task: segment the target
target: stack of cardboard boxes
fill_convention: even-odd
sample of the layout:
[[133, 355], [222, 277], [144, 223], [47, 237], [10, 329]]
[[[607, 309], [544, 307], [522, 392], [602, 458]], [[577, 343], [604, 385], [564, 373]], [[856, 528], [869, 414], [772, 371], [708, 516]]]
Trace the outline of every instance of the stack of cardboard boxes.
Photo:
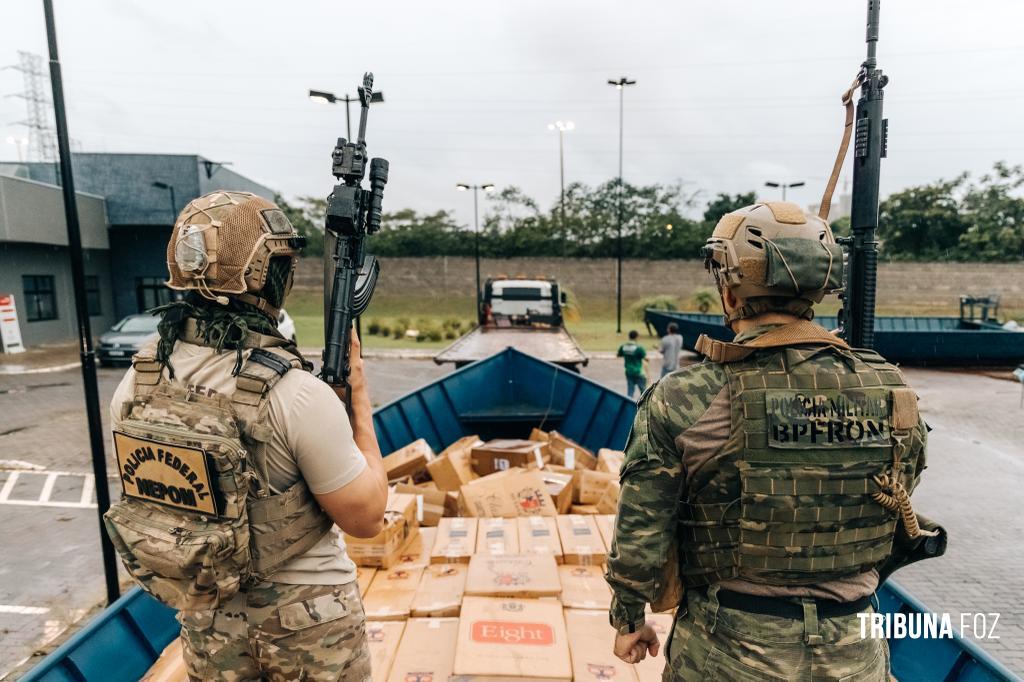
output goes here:
[[[463, 438], [436, 456], [422, 440], [410, 445], [384, 459], [399, 458], [388, 470], [396, 484], [388, 507], [389, 523], [377, 538], [350, 541], [350, 554], [359, 566], [374, 663], [375, 682], [418, 680], [522, 680], [526, 681], [619, 680], [634, 682], [661, 680], [662, 656], [632, 667], [612, 655], [613, 632], [606, 617], [612, 594], [602, 574], [612, 540], [622, 453], [604, 449], [595, 454], [559, 433], [534, 430], [529, 440], [505, 439], [485, 442], [474, 436]], [[672, 616], [651, 615], [652, 622], [667, 634]]]

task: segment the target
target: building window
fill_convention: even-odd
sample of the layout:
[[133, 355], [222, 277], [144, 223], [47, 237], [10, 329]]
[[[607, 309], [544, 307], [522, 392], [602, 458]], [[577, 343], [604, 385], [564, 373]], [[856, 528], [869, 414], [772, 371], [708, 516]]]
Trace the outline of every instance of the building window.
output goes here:
[[166, 304], [174, 300], [174, 292], [164, 284], [164, 278], [160, 277], [136, 277], [136, 290], [137, 296], [138, 312], [143, 312], [160, 305]]
[[27, 322], [58, 319], [55, 292], [55, 278], [51, 275], [23, 275], [23, 286], [25, 298], [26, 318]]
[[97, 316], [102, 315], [102, 308], [99, 283], [99, 277], [95, 275], [85, 275], [85, 289], [88, 313], [91, 316]]

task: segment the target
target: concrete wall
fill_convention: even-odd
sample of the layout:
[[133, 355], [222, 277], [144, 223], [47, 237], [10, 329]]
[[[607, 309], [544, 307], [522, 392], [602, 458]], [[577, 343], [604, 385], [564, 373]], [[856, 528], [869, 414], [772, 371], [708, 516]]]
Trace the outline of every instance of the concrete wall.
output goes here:
[[[882, 263], [879, 274], [879, 306], [956, 306], [960, 294], [1000, 294], [1004, 308], [1024, 309], [1024, 263], [1003, 264], [955, 263]], [[442, 296], [458, 295], [473, 291], [475, 283], [473, 258], [435, 257], [431, 258], [384, 258], [377, 292], [387, 295], [399, 295], [414, 292], [421, 295]], [[615, 261], [611, 259], [484, 259], [481, 265], [482, 277], [502, 275], [543, 275], [556, 277], [581, 298], [607, 297], [613, 295], [615, 284]], [[623, 293], [626, 300], [654, 294], [670, 294], [685, 299], [697, 288], [712, 285], [700, 261], [652, 261], [626, 260], [623, 269]], [[302, 259], [295, 282], [298, 287], [317, 289], [322, 288], [322, 262], [317, 259]]]
[[[77, 337], [74, 295], [72, 284], [68, 248], [61, 246], [0, 242], [0, 293], [13, 293], [19, 313], [19, 319], [23, 343], [28, 346], [50, 343], [67, 342]], [[97, 337], [109, 328], [116, 320], [113, 297], [110, 288], [110, 256], [106, 250], [85, 249], [83, 254], [85, 274], [99, 276], [102, 315], [89, 318], [93, 335]], [[50, 275], [54, 277], [55, 285], [57, 319], [31, 322], [26, 321], [22, 275]]]

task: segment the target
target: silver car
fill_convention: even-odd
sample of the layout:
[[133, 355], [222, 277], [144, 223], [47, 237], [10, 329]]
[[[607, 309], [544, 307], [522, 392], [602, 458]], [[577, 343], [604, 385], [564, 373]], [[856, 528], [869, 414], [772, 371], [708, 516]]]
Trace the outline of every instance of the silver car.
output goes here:
[[147, 314], [136, 314], [127, 316], [118, 322], [109, 330], [101, 336], [97, 356], [101, 366], [108, 366], [120, 363], [129, 363], [133, 355], [144, 345], [156, 338], [158, 324], [161, 318]]

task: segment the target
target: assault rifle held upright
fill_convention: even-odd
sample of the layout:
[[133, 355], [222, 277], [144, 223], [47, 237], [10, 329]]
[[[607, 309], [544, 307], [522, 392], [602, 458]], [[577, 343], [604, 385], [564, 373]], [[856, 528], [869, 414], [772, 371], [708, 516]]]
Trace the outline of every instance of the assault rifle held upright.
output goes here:
[[877, 245], [876, 232], [878, 225], [881, 159], [887, 155], [888, 121], [882, 117], [883, 101], [883, 89], [889, 80], [876, 66], [876, 47], [879, 36], [879, 20], [880, 0], [868, 0], [867, 38], [867, 56], [858, 75], [855, 85], [860, 87], [861, 95], [856, 106], [855, 124], [851, 218], [852, 236], [844, 240], [848, 248], [848, 274], [840, 317], [842, 336], [852, 347], [873, 348], [876, 295], [877, 261]]
[[388, 177], [389, 165], [387, 159], [375, 158], [369, 162], [370, 190], [362, 188], [368, 157], [365, 138], [368, 111], [372, 95], [373, 75], [367, 72], [358, 91], [361, 108], [357, 139], [354, 143], [340, 137], [332, 155], [332, 174], [340, 181], [327, 199], [325, 230], [328, 244], [334, 241], [334, 249], [325, 249], [325, 281], [329, 303], [325, 309], [325, 344], [321, 377], [326, 383], [345, 390], [349, 388], [350, 361], [349, 354], [353, 321], [367, 308], [373, 293], [380, 267], [375, 257], [366, 254], [366, 238], [380, 228], [383, 193]]

